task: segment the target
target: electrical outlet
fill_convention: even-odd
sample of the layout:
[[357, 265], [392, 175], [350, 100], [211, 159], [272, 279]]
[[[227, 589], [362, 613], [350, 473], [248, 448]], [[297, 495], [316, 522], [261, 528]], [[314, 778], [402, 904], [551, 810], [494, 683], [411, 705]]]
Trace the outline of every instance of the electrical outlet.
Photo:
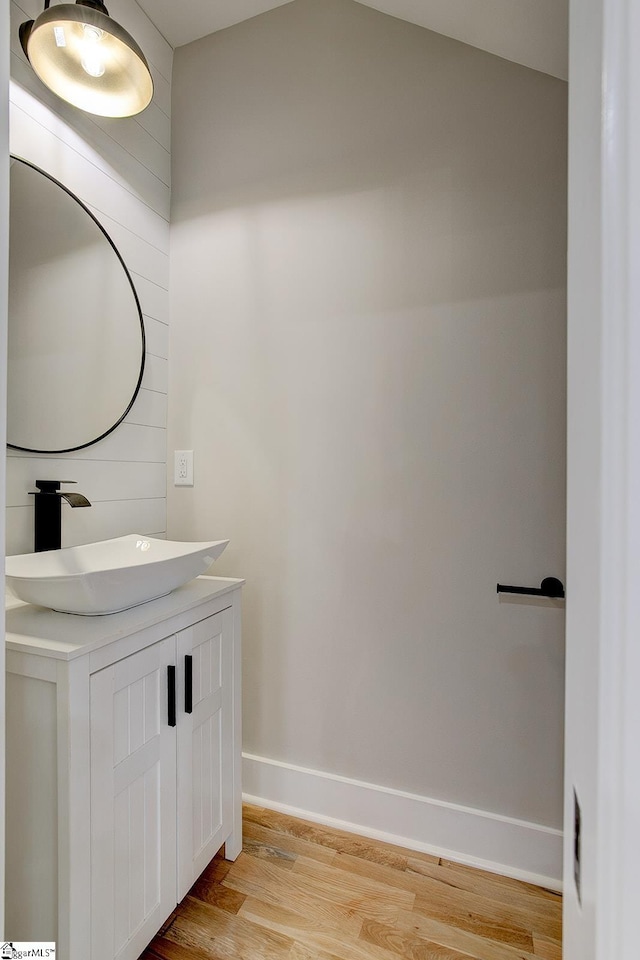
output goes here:
[[574, 790], [574, 879], [579, 903], [581, 904], [581, 836], [582, 832], [581, 819], [581, 810], [575, 789]]
[[193, 456], [193, 451], [175, 451], [174, 456], [174, 486], [194, 486]]

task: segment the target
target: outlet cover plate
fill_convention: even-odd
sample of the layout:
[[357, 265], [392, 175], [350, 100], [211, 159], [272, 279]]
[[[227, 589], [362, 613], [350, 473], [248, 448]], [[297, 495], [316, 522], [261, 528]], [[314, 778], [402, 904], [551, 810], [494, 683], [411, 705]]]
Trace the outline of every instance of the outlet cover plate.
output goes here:
[[184, 451], [174, 451], [174, 486], [194, 486], [193, 453], [192, 449]]

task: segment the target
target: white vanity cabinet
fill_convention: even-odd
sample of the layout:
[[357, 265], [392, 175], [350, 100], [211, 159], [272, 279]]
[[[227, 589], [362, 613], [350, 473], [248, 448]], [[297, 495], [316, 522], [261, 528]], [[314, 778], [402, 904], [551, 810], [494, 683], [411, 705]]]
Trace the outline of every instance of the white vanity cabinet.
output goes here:
[[201, 577], [164, 598], [107, 617], [83, 618], [18, 603], [7, 611], [7, 879], [6, 934], [16, 940], [57, 940], [60, 955], [72, 960], [135, 960], [223, 843], [226, 857], [233, 860], [241, 850], [240, 717], [240, 581]]

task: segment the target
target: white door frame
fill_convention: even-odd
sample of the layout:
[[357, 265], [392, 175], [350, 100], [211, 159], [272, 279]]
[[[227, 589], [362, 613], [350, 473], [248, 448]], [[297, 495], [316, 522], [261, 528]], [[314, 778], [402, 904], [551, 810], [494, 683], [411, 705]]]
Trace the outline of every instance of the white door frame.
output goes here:
[[600, 627], [598, 761], [598, 806], [596, 954], [598, 959], [630, 960], [638, 955], [637, 925], [640, 900], [640, 3], [636, 0], [605, 0], [603, 23], [602, 247], [602, 340], [603, 403], [601, 567], [602, 610]]
[[[565, 854], [565, 960], [637, 960], [637, 910], [640, 902], [640, 0], [571, 0], [569, 275], [569, 353], [567, 699]], [[574, 880], [574, 787], [582, 807], [582, 904], [578, 902]]]
[[[3, 3], [0, 7], [0, 451], [4, 452], [6, 448], [6, 386], [8, 270], [9, 138], [9, 96], [10, 24], [9, 3]], [[0, 932], [0, 936], [4, 930], [4, 834], [5, 812], [4, 800], [5, 792], [5, 673], [4, 656], [0, 656], [0, 852]], [[0, 577], [4, 578], [6, 481], [5, 460], [4, 455], [0, 459], [0, 547]], [[4, 603], [0, 607], [0, 637], [4, 640]]]

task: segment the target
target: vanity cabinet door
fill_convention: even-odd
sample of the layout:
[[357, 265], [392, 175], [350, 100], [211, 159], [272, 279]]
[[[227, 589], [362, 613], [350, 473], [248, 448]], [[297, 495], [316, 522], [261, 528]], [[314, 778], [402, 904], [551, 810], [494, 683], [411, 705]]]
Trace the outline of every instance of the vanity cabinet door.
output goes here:
[[168, 686], [175, 663], [175, 637], [167, 638], [90, 676], [91, 799], [91, 894], [92, 960], [136, 960], [176, 904], [176, 727], [169, 725]]
[[182, 899], [200, 874], [219, 850], [231, 832], [233, 812], [233, 763], [232, 696], [233, 612], [229, 609], [203, 620], [177, 635], [179, 691], [178, 709], [178, 900]]

